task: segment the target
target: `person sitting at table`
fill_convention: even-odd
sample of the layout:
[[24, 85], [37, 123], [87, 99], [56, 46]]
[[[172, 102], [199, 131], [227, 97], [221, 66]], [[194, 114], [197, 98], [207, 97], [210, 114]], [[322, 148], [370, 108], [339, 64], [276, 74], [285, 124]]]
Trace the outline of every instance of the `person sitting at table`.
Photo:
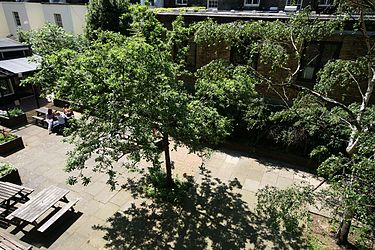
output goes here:
[[66, 121], [66, 117], [63, 113], [57, 112], [55, 114], [56, 119], [57, 120], [53, 121], [52, 126], [53, 129], [60, 127], [64, 127]]
[[50, 107], [47, 111], [46, 119], [48, 124], [48, 131], [50, 135], [52, 132], [53, 121], [55, 120], [55, 115], [52, 109]]
[[73, 111], [69, 108], [68, 104], [65, 104], [63, 108], [63, 112], [68, 119], [72, 117], [73, 115], [74, 117], [74, 115]]

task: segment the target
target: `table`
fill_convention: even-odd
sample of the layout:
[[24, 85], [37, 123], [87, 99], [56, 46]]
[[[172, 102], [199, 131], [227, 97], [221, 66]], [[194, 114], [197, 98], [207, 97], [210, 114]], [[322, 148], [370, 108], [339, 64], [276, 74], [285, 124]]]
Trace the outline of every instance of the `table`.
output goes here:
[[22, 197], [26, 196], [21, 193], [25, 190], [27, 193], [26, 195], [32, 192], [31, 189], [11, 183], [7, 182], [1, 182], [0, 180], [0, 204], [5, 204], [6, 206], [6, 210], [9, 210], [10, 206], [10, 201], [16, 197], [17, 195], [21, 195]]
[[39, 107], [41, 108], [35, 109], [35, 110], [37, 114], [37, 116], [46, 116], [48, 112], [48, 108], [44, 107]]
[[33, 197], [27, 202], [23, 204], [16, 210], [7, 216], [6, 219], [12, 220], [14, 217], [32, 224], [35, 224], [37, 219], [43, 215], [46, 211], [52, 207], [61, 200], [67, 201], [65, 196], [70, 192], [68, 190], [54, 186], [50, 186], [50, 187], [43, 190]]

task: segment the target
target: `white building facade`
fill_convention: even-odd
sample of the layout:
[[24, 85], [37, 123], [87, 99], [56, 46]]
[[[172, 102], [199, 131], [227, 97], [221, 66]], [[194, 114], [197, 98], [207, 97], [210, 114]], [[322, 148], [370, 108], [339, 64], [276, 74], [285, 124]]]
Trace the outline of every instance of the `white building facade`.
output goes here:
[[44, 23], [51, 22], [63, 27], [67, 31], [76, 34], [82, 34], [83, 32], [84, 19], [88, 8], [84, 5], [78, 5], [58, 3], [41, 3], [19, 2], [0, 2], [0, 37], [15, 37], [18, 29], [27, 30], [36, 29], [42, 27]]

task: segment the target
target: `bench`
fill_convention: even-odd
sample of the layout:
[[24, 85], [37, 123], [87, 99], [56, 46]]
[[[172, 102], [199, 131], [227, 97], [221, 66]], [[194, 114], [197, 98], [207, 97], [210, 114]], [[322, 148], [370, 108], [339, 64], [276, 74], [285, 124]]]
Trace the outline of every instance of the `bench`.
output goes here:
[[45, 128], [48, 128], [48, 124], [47, 120], [43, 117], [39, 116], [32, 116], [32, 117], [34, 120], [36, 125], [39, 125]]
[[63, 207], [55, 214], [50, 218], [41, 226], [37, 229], [37, 231], [42, 232], [46, 231], [48, 228], [62, 216], [71, 208], [79, 201], [78, 197], [77, 199], [73, 200], [68, 203]]
[[0, 206], [0, 215], [4, 212], [7, 210], [5, 208], [1, 208]]
[[0, 249], [13, 250], [27, 250], [32, 248], [31, 246], [22, 244], [18, 242], [10, 237], [5, 235], [4, 233], [0, 233]]

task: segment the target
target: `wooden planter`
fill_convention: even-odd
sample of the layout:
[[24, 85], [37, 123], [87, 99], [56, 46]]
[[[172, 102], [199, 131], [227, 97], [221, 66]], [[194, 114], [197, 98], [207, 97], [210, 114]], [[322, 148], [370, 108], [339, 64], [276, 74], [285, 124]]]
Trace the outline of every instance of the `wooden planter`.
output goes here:
[[21, 114], [21, 115], [14, 117], [0, 116], [0, 124], [5, 127], [13, 129], [16, 128], [26, 125], [28, 123], [27, 120], [26, 114]]
[[14, 169], [14, 170], [7, 174], [3, 176], [0, 176], [0, 181], [6, 182], [10, 182], [18, 185], [21, 185], [22, 183], [19, 173], [17, 169]]
[[12, 140], [2, 144], [0, 144], [0, 156], [4, 157], [9, 155], [19, 150], [24, 148], [24, 146], [22, 138], [17, 136], [16, 138]]

